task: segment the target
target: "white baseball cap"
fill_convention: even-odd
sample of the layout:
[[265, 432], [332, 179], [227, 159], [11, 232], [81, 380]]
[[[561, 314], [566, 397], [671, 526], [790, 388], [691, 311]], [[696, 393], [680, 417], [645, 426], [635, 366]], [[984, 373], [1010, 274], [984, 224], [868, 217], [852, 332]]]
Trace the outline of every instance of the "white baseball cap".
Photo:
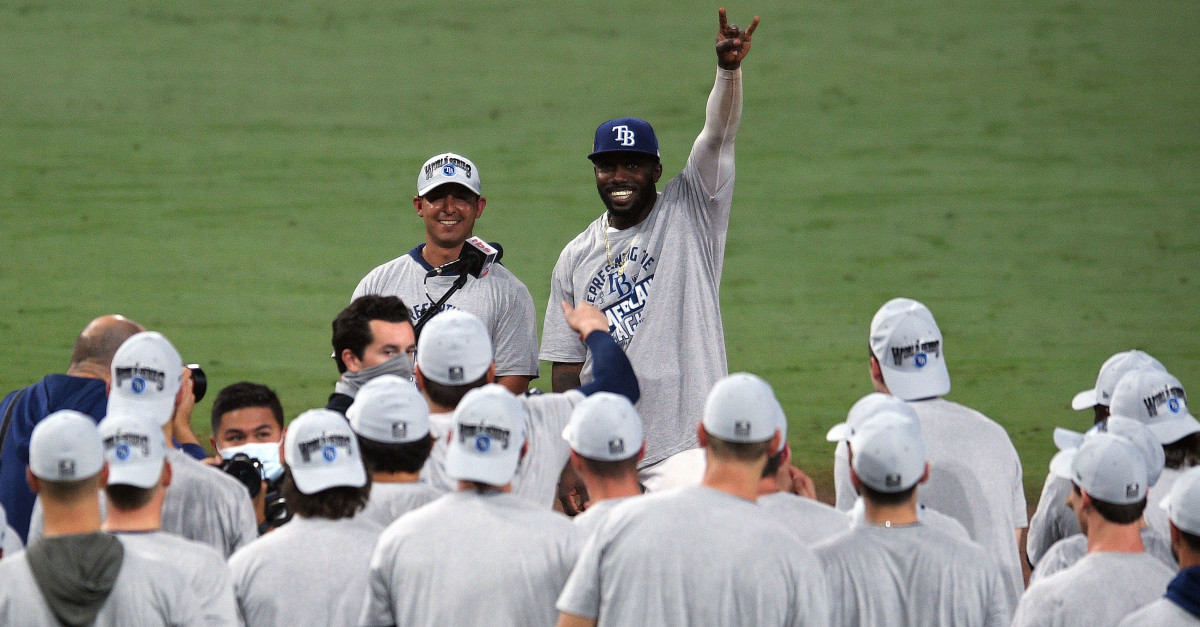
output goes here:
[[45, 481], [70, 482], [89, 478], [99, 473], [104, 466], [104, 451], [96, 424], [90, 417], [74, 410], [60, 410], [49, 415], [35, 426], [32, 432], [29, 445], [29, 468], [33, 475]]
[[1146, 498], [1148, 486], [1146, 461], [1143, 453], [1129, 439], [1110, 433], [1097, 433], [1085, 438], [1073, 458], [1068, 478], [1095, 499], [1116, 505], [1132, 504]]
[[157, 484], [162, 474], [166, 452], [166, 445], [162, 427], [154, 424], [148, 418], [131, 414], [118, 413], [107, 415], [100, 423], [98, 429], [104, 448], [105, 458], [109, 466], [108, 485], [128, 485], [140, 488], [151, 488]]
[[405, 443], [419, 441], [430, 433], [428, 404], [414, 383], [398, 376], [385, 374], [370, 380], [359, 389], [352, 404], [347, 410], [346, 415], [354, 432], [363, 437], [383, 443]]
[[850, 438], [851, 464], [855, 474], [864, 485], [878, 492], [895, 493], [909, 489], [916, 485], [924, 475], [927, 461], [925, 448], [918, 424], [908, 416], [884, 409], [867, 419]]
[[575, 407], [562, 435], [574, 451], [585, 458], [598, 461], [618, 461], [628, 459], [638, 454], [644, 443], [642, 419], [630, 401], [622, 395], [605, 392], [597, 392], [587, 397]]
[[449, 183], [456, 183], [468, 188], [477, 195], [482, 195], [479, 173], [473, 162], [463, 156], [453, 153], [442, 153], [427, 160], [419, 171], [417, 179], [417, 196], [424, 196], [436, 187]]
[[861, 398], [850, 408], [845, 422], [834, 425], [826, 434], [826, 441], [835, 442], [849, 440], [857, 428], [861, 426], [867, 419], [880, 412], [888, 411], [909, 417], [913, 421], [919, 424], [919, 418], [915, 410], [905, 401], [889, 394], [873, 392]]
[[177, 394], [182, 384], [182, 357], [164, 335], [153, 331], [144, 331], [131, 336], [118, 348], [111, 362], [111, 389], [107, 405], [107, 413], [125, 413], [143, 416], [161, 427], [169, 421], [173, 413]]
[[1195, 535], [1200, 535], [1200, 467], [1191, 467], [1180, 474], [1173, 484], [1167, 496], [1162, 499], [1160, 507], [1168, 512], [1168, 517], [1175, 527], [1184, 532]]
[[474, 382], [486, 374], [493, 361], [492, 344], [483, 322], [476, 316], [460, 310], [446, 310], [435, 315], [424, 327], [418, 340], [417, 364], [423, 376], [439, 384], [455, 386]]
[[1085, 410], [1096, 405], [1109, 406], [1113, 390], [1120, 379], [1128, 372], [1135, 369], [1148, 368], [1166, 370], [1158, 360], [1144, 352], [1137, 350], [1130, 350], [1114, 354], [1105, 361], [1099, 371], [1094, 388], [1082, 391], [1075, 395], [1071, 403], [1073, 410]]
[[1162, 444], [1171, 444], [1186, 436], [1200, 431], [1200, 423], [1189, 412], [1186, 400], [1186, 394], [1179, 380], [1164, 370], [1150, 368], [1133, 370], [1125, 374], [1114, 388], [1110, 410], [1111, 414], [1136, 419], [1146, 424]]
[[785, 420], [783, 411], [769, 384], [758, 376], [749, 373], [739, 372], [727, 376], [715, 384], [707, 397], [702, 423], [708, 434], [728, 442], [739, 443], [763, 442], [768, 440], [778, 431], [780, 422]]
[[1119, 416], [1109, 416], [1107, 419], [1093, 426], [1084, 434], [1057, 427], [1054, 432], [1054, 442], [1060, 450], [1051, 460], [1050, 469], [1053, 474], [1068, 479], [1072, 477], [1071, 466], [1079, 448], [1087, 438], [1099, 433], [1110, 433], [1127, 439], [1142, 453], [1147, 469], [1147, 486], [1155, 486], [1165, 466], [1165, 455], [1162, 447], [1158, 440], [1144, 424], [1136, 420]]
[[360, 488], [366, 484], [366, 474], [357, 440], [345, 417], [334, 411], [326, 409], [312, 409], [302, 413], [289, 424], [285, 438], [285, 460], [297, 489], [302, 493], [310, 495], [332, 487], [347, 487]]
[[497, 384], [490, 384], [468, 391], [454, 412], [454, 428], [447, 452], [445, 464], [446, 474], [453, 479], [473, 481], [494, 486], [502, 486], [511, 482], [517, 470], [525, 440], [526, 410], [520, 400], [505, 388]]
[[944, 358], [944, 342], [937, 324], [928, 308], [920, 302], [906, 298], [895, 298], [884, 304], [873, 317], [870, 329], [870, 347], [880, 366], [884, 382], [891, 394], [903, 400], [910, 401], [944, 395], [950, 390], [950, 381]]

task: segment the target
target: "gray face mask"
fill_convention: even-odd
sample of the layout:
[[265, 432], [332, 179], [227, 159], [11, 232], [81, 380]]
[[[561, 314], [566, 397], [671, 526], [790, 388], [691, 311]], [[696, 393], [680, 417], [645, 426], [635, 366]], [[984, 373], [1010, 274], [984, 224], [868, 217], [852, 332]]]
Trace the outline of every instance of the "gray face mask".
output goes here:
[[395, 375], [409, 381], [414, 380], [413, 362], [407, 353], [402, 353], [381, 364], [353, 373], [348, 371], [342, 374], [335, 386], [335, 392], [352, 397], [356, 396], [358, 390], [367, 382], [381, 375], [388, 374]]

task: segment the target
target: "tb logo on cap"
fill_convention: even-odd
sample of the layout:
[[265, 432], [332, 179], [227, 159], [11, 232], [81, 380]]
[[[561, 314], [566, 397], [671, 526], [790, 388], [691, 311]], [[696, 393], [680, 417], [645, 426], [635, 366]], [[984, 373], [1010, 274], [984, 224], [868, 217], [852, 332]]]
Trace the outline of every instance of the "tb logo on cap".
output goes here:
[[623, 146], [632, 146], [636, 145], [635, 133], [626, 125], [618, 125], [611, 128], [616, 134], [615, 141], [619, 143]]

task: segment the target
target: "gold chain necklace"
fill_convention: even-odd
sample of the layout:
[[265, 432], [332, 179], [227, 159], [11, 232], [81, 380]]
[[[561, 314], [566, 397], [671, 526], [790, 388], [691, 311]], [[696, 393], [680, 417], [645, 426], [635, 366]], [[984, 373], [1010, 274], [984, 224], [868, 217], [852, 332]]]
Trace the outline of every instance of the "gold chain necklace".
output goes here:
[[[603, 228], [606, 256], [607, 261], [610, 266], [615, 264], [612, 254], [611, 245], [609, 235], [609, 231], [611, 224], [610, 218], [607, 215]], [[624, 268], [632, 253], [633, 248], [635, 248], [640, 235], [640, 231], [634, 238], [627, 250], [626, 254], [618, 267], [618, 273], [624, 276]]]

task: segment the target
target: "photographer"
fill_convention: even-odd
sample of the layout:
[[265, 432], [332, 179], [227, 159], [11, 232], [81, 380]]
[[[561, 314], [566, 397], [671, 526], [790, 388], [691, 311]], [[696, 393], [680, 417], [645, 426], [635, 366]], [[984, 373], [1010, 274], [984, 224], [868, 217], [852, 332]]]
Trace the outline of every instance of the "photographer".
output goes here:
[[261, 384], [242, 381], [221, 389], [213, 402], [211, 413], [212, 436], [210, 441], [217, 455], [207, 461], [243, 482], [251, 493], [260, 534], [287, 522], [291, 518], [280, 489], [282, 470], [279, 448], [284, 429], [284, 414], [278, 395], [270, 388]]

